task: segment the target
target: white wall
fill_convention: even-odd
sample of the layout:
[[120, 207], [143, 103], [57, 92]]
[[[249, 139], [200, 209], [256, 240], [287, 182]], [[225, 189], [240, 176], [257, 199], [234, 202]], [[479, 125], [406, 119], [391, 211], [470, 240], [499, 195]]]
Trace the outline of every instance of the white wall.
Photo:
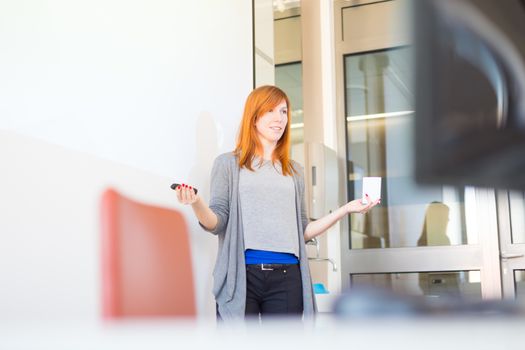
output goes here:
[[195, 137], [197, 121], [201, 114], [210, 114], [222, 132], [219, 146], [221, 150], [229, 149], [236, 130], [236, 121], [242, 110], [242, 102], [251, 87], [251, 5], [244, 0], [150, 1], [100, 0], [82, 1], [58, 0], [40, 1], [5, 1], [0, 4], [0, 64], [1, 128], [19, 132], [166, 176], [185, 176], [182, 164], [191, 164], [195, 157]]
[[137, 1], [112, 0], [78, 1], [59, 0], [39, 1], [20, 0], [0, 3], [0, 269], [0, 319], [70, 319], [97, 320], [99, 316], [99, 257], [98, 206], [101, 191], [111, 185], [138, 200], [183, 210], [191, 226], [192, 244], [200, 315], [213, 315], [210, 275], [216, 252], [216, 239], [199, 229], [189, 209], [178, 205], [168, 187], [175, 180], [195, 184], [207, 200], [211, 164], [215, 155], [232, 149], [244, 101], [252, 86], [252, 53], [251, 2], [243, 0]]

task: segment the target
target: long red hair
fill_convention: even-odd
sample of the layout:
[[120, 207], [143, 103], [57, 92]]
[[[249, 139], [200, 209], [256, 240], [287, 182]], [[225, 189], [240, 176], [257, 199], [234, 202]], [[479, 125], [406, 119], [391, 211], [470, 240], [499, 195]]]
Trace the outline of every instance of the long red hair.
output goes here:
[[287, 106], [287, 123], [283, 134], [277, 143], [276, 147], [272, 155], [272, 162], [280, 161], [282, 169], [283, 175], [291, 175], [295, 170], [289, 157], [291, 141], [290, 129], [291, 119], [291, 108], [289, 100], [287, 96], [282, 90], [274, 86], [266, 85], [257, 88], [252, 91], [247, 98], [239, 131], [237, 143], [234, 153], [236, 154], [239, 160], [239, 167], [244, 167], [252, 171], [252, 163], [255, 157], [263, 155], [263, 148], [256, 131], [255, 125], [259, 117], [274, 108], [284, 100]]

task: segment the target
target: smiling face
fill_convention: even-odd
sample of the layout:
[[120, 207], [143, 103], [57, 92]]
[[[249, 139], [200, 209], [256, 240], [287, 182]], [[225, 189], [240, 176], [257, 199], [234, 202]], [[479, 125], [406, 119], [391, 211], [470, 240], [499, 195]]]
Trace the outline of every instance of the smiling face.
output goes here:
[[279, 104], [258, 118], [255, 125], [260, 142], [264, 145], [276, 145], [284, 133], [288, 120], [288, 108], [285, 100], [282, 100]]

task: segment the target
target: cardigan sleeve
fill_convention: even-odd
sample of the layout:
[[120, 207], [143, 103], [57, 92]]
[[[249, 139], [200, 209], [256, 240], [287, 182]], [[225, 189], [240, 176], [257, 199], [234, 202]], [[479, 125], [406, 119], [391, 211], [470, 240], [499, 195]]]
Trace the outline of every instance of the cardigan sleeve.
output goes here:
[[215, 235], [220, 234], [225, 232], [229, 218], [230, 206], [230, 190], [231, 176], [226, 157], [220, 156], [215, 159], [211, 174], [210, 187], [210, 199], [209, 208], [216, 214], [218, 221], [216, 227], [212, 230], [210, 230], [205, 227], [199, 222], [200, 226], [205, 230]]
[[294, 161], [294, 167], [297, 171], [298, 181], [299, 186], [300, 206], [300, 211], [302, 227], [303, 234], [309, 221], [306, 210], [305, 186], [304, 167], [298, 163]]

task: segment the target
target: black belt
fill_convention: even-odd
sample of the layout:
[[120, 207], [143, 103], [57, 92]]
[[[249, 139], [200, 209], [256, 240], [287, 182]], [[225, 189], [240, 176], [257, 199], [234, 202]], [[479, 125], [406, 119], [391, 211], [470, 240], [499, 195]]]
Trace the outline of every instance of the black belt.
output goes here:
[[261, 270], [277, 270], [290, 268], [295, 266], [299, 266], [299, 264], [277, 264], [274, 263], [270, 264], [247, 264], [246, 266], [250, 268], [253, 268]]

